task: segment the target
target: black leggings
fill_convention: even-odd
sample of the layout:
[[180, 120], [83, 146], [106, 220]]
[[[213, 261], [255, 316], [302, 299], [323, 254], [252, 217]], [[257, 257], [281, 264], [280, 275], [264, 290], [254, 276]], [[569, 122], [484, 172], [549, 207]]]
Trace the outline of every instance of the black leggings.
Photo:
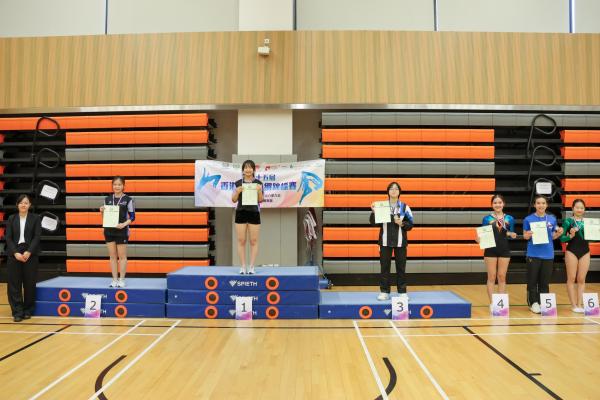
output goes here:
[[527, 301], [530, 306], [534, 303], [540, 304], [540, 293], [549, 293], [549, 286], [553, 270], [553, 259], [544, 259], [529, 257], [527, 257]]
[[381, 292], [390, 293], [391, 269], [391, 264], [392, 252], [394, 252], [397, 275], [397, 287], [398, 293], [406, 293], [406, 256], [407, 254], [406, 247], [395, 247], [380, 246], [380, 263], [381, 267], [380, 286]]

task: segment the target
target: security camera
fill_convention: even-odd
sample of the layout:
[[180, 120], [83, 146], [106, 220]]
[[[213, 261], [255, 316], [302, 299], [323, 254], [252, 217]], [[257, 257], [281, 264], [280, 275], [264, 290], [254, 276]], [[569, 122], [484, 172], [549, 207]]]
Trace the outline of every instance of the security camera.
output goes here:
[[263, 44], [264, 42], [264, 45], [258, 47], [258, 54], [262, 56], [268, 56], [270, 53], [270, 49], [269, 45], [270, 43], [270, 39], [266, 38], [265, 38]]

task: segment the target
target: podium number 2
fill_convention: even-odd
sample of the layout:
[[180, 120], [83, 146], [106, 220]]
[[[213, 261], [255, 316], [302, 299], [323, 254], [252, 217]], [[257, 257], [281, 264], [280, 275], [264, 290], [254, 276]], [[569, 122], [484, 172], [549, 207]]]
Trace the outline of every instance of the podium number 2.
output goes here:
[[89, 301], [91, 302], [90, 310], [93, 311], [95, 311], [96, 310], [97, 302], [93, 300]]

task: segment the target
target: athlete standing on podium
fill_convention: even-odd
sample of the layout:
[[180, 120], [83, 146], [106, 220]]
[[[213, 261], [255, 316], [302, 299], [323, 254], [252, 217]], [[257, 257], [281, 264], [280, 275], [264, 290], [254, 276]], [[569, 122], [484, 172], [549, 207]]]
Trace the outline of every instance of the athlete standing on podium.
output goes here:
[[391, 182], [387, 188], [388, 200], [391, 217], [391, 222], [378, 224], [375, 223], [374, 204], [371, 205], [370, 221], [371, 225], [380, 225], [380, 230], [378, 243], [380, 247], [380, 263], [381, 267], [380, 284], [380, 293], [377, 299], [381, 301], [389, 300], [391, 275], [391, 264], [392, 252], [394, 255], [397, 274], [397, 289], [399, 294], [408, 298], [406, 291], [407, 286], [405, 269], [406, 269], [407, 248], [408, 244], [407, 239], [407, 231], [411, 230], [413, 226], [413, 216], [410, 208], [407, 204], [400, 201], [401, 188], [398, 182]]
[[113, 194], [105, 197], [104, 201], [104, 205], [100, 207], [100, 212], [104, 212], [105, 206], [119, 206], [119, 217], [117, 226], [113, 228], [104, 228], [105, 241], [109, 252], [112, 280], [110, 287], [125, 287], [125, 278], [127, 263], [127, 245], [129, 237], [129, 226], [135, 219], [135, 208], [133, 198], [124, 193], [125, 179], [120, 176], [115, 176], [112, 181]]
[[[246, 160], [242, 165], [242, 179], [235, 182], [236, 189], [234, 191], [232, 197], [232, 201], [237, 203], [235, 218], [235, 227], [237, 238], [237, 251], [241, 263], [240, 274], [254, 274], [254, 266], [258, 250], [258, 245], [261, 221], [260, 216], [260, 204], [263, 200], [262, 182], [255, 178], [256, 164], [251, 160]], [[244, 188], [243, 184], [256, 184], [258, 204], [254, 205], [243, 205], [243, 194]], [[250, 261], [248, 269], [246, 269], [246, 263], [245, 248], [248, 235], [250, 243]]]

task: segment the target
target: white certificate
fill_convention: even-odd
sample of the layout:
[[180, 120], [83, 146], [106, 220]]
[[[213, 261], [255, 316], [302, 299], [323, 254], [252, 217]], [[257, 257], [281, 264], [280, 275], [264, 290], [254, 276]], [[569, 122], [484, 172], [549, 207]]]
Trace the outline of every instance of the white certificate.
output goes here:
[[479, 243], [480, 249], [494, 248], [496, 245], [493, 229], [492, 225], [488, 225], [486, 226], [476, 227], [477, 234], [479, 238]]
[[530, 222], [530, 228], [533, 233], [532, 240], [534, 245], [541, 244], [545, 244], [549, 243], [547, 225], [546, 221], [540, 221], [536, 222]]
[[105, 205], [103, 215], [103, 227], [114, 228], [118, 225], [119, 221], [119, 206], [113, 205]]
[[257, 184], [253, 183], [243, 183], [242, 201], [242, 205], [247, 205], [251, 206], [254, 205], [258, 205], [258, 189]]
[[600, 219], [596, 218], [584, 218], [584, 239], [594, 241], [600, 241]]
[[389, 202], [387, 201], [379, 201], [374, 203], [375, 223], [387, 223], [391, 222], [391, 216]]

